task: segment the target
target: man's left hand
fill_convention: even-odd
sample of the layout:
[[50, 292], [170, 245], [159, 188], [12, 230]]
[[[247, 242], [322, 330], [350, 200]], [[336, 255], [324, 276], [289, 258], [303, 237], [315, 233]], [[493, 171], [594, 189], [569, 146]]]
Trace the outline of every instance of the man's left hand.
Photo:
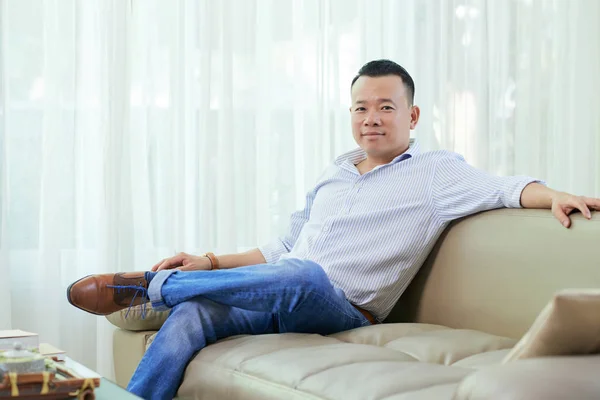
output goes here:
[[569, 216], [576, 209], [580, 211], [586, 219], [591, 219], [591, 214], [590, 210], [600, 210], [600, 199], [581, 196], [577, 196], [563, 192], [555, 192], [552, 196], [551, 209], [553, 214], [561, 223], [564, 227], [569, 228], [571, 223]]

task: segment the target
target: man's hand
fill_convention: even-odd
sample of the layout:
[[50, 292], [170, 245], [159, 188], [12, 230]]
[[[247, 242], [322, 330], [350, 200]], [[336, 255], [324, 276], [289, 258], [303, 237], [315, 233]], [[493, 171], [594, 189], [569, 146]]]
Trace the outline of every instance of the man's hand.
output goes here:
[[538, 183], [531, 183], [523, 189], [521, 196], [521, 205], [525, 208], [551, 209], [553, 214], [561, 224], [567, 228], [572, 224], [568, 216], [575, 210], [580, 210], [586, 219], [591, 219], [591, 214], [590, 210], [600, 210], [600, 199], [573, 195], [568, 193], [556, 191]]
[[563, 192], [555, 192], [550, 199], [552, 199], [551, 208], [553, 214], [567, 229], [571, 223], [569, 216], [576, 209], [580, 211], [586, 219], [591, 219], [591, 214], [590, 209], [595, 210], [600, 210], [600, 199], [578, 196]]
[[211, 270], [211, 265], [210, 260], [204, 256], [196, 256], [188, 254], [182, 252], [172, 257], [164, 259], [153, 266], [151, 270], [154, 272], [167, 269], [174, 269], [182, 271], [205, 270]]

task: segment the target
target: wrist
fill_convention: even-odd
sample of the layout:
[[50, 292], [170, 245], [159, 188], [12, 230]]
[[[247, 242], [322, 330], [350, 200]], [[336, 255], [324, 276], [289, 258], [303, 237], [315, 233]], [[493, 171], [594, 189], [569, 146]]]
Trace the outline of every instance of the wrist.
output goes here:
[[219, 266], [219, 261], [217, 257], [212, 252], [208, 252], [203, 254], [202, 253], [202, 257], [206, 257], [208, 259], [210, 266], [209, 270], [213, 270], [220, 269]]
[[562, 194], [563, 193], [549, 188], [546, 189], [549, 191], [548, 195], [551, 207], [554, 202], [555, 202], [558, 197], [558, 196]]
[[547, 187], [546, 186], [536, 182], [532, 182], [525, 186], [521, 194], [521, 206], [524, 208], [543, 208], [550, 209], [558, 197], [561, 193]]

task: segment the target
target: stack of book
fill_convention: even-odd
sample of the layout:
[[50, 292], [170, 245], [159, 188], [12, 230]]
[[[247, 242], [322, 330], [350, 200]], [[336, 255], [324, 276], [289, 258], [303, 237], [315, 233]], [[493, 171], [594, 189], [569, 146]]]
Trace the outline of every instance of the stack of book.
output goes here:
[[13, 350], [15, 342], [21, 343], [23, 349], [32, 350], [39, 350], [39, 338], [38, 334], [24, 331], [20, 330], [0, 330], [0, 351]]
[[50, 344], [46, 343], [41, 343], [39, 347], [39, 353], [46, 357], [50, 357], [56, 361], [65, 361], [66, 353], [65, 351], [61, 350]]
[[32, 351], [38, 352], [44, 356], [52, 358], [57, 361], [64, 361], [66, 354], [65, 352], [48, 343], [39, 343], [39, 338], [38, 334], [19, 330], [0, 330], [0, 352], [13, 349], [15, 343], [21, 343], [23, 348]]

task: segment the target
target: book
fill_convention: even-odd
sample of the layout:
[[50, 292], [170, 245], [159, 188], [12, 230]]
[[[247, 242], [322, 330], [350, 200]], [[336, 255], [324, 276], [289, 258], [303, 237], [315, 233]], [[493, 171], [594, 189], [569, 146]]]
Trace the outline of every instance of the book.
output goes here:
[[32, 350], [37, 350], [39, 346], [39, 338], [38, 334], [24, 331], [16, 329], [18, 330], [0, 330], [0, 351], [12, 350], [14, 348], [14, 344], [18, 342], [22, 344], [23, 349]]
[[66, 357], [63, 365], [74, 374], [84, 378], [99, 378], [101, 377], [98, 373], [75, 361], [68, 357]]
[[46, 343], [40, 343], [39, 348], [39, 352], [41, 355], [55, 359], [57, 361], [64, 361], [66, 356], [66, 352], [50, 344]]

